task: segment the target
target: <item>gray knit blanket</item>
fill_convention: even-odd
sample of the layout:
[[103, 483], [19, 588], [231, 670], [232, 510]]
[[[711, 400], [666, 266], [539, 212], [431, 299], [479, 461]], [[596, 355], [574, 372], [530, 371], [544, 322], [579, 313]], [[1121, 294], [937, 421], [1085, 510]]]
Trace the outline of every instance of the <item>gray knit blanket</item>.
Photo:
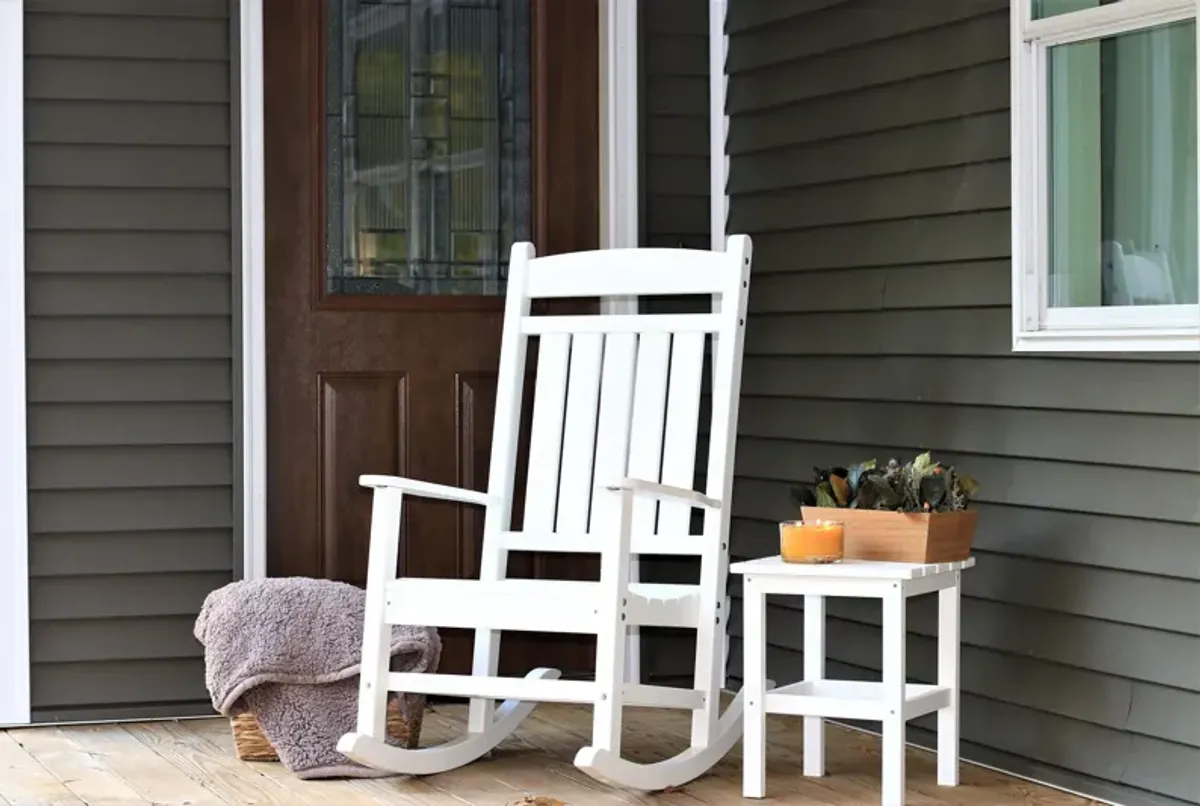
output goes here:
[[[339, 737], [355, 729], [356, 722], [365, 597], [363, 589], [344, 583], [299, 577], [286, 577], [234, 582], [207, 595], [193, 631], [204, 648], [207, 686], [215, 709], [226, 717], [247, 711], [253, 712], [261, 730], [276, 750], [281, 762], [300, 778], [377, 777], [390, 774], [359, 765], [335, 750]], [[391, 646], [391, 671], [436, 672], [442, 645], [436, 628], [393, 626]], [[410, 718], [421, 701], [418, 696], [402, 695], [402, 711]]]

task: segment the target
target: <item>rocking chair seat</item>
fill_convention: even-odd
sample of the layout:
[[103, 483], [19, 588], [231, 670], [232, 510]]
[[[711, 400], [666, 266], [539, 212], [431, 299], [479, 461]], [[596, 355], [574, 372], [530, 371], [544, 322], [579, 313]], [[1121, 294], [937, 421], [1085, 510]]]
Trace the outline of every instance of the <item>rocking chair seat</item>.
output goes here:
[[[436, 624], [446, 627], [588, 634], [596, 631], [602, 623], [611, 618], [608, 591], [598, 582], [510, 578], [490, 581], [404, 577], [395, 580], [387, 585], [386, 619], [392, 624]], [[699, 589], [696, 584], [632, 583], [620, 611], [629, 626], [697, 627], [699, 609]]]

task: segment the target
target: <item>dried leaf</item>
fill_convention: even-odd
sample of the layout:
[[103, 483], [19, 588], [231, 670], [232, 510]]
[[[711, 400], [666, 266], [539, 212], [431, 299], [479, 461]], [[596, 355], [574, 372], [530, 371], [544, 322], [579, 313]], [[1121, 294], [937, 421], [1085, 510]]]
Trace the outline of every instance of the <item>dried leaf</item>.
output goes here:
[[866, 476], [858, 496], [859, 508], [866, 509], [893, 509], [899, 506], [901, 502], [901, 495], [891, 487], [883, 476]]
[[829, 482], [825, 481], [820, 483], [816, 488], [816, 493], [817, 505], [820, 507], [837, 508], [838, 504], [836, 499], [833, 494]]
[[851, 490], [850, 485], [846, 478], [836, 474], [831, 474], [829, 481], [834, 497], [839, 507], [845, 507], [849, 502], [851, 495]]
[[967, 497], [974, 497], [980, 491], [981, 486], [977, 480], [970, 476], [958, 475], [957, 478], [958, 486]]

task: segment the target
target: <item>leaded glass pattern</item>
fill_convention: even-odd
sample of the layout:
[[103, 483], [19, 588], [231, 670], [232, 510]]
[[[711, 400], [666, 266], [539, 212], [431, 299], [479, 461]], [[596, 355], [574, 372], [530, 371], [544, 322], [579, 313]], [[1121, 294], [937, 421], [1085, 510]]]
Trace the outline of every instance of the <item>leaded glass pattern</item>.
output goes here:
[[514, 241], [531, 240], [531, 111], [528, 0], [327, 0], [325, 144], [327, 161], [326, 194], [326, 291], [335, 294], [503, 295], [509, 249]]

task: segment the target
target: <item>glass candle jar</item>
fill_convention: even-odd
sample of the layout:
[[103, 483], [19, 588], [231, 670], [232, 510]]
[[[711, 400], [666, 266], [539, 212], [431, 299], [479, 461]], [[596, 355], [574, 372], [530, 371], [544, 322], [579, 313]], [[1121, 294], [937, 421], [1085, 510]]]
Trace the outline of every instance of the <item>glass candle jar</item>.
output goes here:
[[844, 524], [838, 521], [824, 520], [795, 520], [780, 522], [780, 554], [783, 561], [791, 563], [834, 563], [842, 561], [844, 557]]

